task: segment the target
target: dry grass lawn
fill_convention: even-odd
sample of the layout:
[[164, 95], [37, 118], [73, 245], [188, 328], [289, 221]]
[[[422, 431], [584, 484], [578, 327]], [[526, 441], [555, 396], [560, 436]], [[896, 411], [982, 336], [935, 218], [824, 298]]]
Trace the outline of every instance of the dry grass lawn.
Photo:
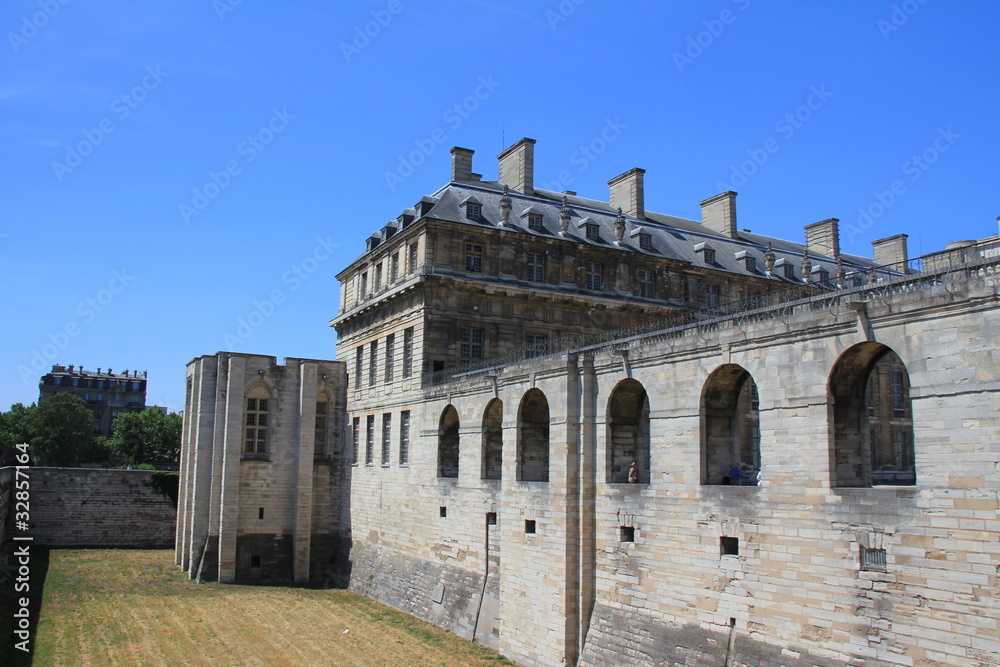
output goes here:
[[495, 652], [441, 629], [349, 591], [191, 583], [174, 565], [171, 551], [93, 550], [52, 550], [44, 591], [34, 659], [34, 666], [65, 665], [179, 666], [183, 665], [244, 666], [456, 665], [515, 665]]

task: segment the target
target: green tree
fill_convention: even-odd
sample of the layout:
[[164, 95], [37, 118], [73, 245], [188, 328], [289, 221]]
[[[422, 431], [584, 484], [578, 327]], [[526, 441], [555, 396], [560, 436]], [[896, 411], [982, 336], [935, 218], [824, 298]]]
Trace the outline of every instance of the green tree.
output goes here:
[[93, 433], [93, 414], [81, 398], [63, 392], [43, 400], [36, 406], [28, 409], [30, 413], [28, 421], [30, 431], [31, 457], [36, 465], [58, 467], [78, 466], [84, 463], [98, 462], [104, 457], [95, 444]]
[[148, 408], [140, 413], [122, 413], [114, 420], [113, 433], [105, 442], [114, 460], [127, 465], [135, 465], [165, 457], [175, 462], [179, 458], [182, 423], [182, 417], [177, 413], [166, 414], [158, 408]]
[[33, 403], [29, 408], [20, 403], [15, 403], [7, 413], [0, 413], [0, 449], [5, 449], [23, 443], [30, 443], [31, 435], [31, 424], [32, 414], [37, 409]]

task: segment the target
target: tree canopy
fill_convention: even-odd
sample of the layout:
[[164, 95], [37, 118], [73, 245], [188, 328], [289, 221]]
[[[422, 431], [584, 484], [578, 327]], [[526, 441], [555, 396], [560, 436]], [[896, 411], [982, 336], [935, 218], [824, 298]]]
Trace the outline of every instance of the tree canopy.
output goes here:
[[31, 459], [37, 466], [69, 467], [102, 461], [104, 457], [93, 436], [93, 414], [81, 398], [67, 393], [60, 393], [26, 409]]
[[122, 464], [133, 465], [165, 459], [175, 461], [179, 458], [182, 423], [182, 417], [177, 413], [165, 414], [160, 408], [152, 407], [142, 412], [119, 414], [114, 422], [113, 433], [105, 442], [113, 460]]

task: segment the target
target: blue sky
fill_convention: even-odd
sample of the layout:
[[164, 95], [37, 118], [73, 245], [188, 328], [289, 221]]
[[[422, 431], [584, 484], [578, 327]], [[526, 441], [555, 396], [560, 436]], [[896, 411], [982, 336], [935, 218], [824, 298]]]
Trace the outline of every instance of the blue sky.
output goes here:
[[739, 227], [800, 241], [804, 224], [840, 217], [844, 251], [871, 256], [871, 240], [908, 233], [911, 256], [943, 248], [948, 241], [997, 234], [1000, 139], [997, 133], [1000, 5], [994, 2], [738, 0], [609, 3], [596, 0], [300, 2], [63, 0], [5, 2], [0, 27], [0, 292], [0, 408], [37, 399], [37, 378], [54, 363], [149, 370], [149, 402], [182, 409], [184, 368], [189, 359], [223, 349], [294, 357], [333, 358], [336, 332], [326, 326], [339, 305], [335, 274], [360, 254], [367, 235], [448, 181], [451, 145], [476, 149], [474, 168], [490, 181], [497, 178], [496, 154], [523, 135], [536, 139], [535, 185], [607, 199], [607, 180], [635, 166], [646, 169], [646, 209], [698, 219], [700, 201], [728, 188], [738, 191]]

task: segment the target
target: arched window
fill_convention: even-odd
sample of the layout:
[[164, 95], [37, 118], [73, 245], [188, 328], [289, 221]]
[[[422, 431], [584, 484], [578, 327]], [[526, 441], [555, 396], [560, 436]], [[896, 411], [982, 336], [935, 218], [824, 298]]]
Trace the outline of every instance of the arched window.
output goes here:
[[701, 407], [702, 421], [702, 484], [758, 485], [761, 460], [760, 459], [759, 399], [756, 385], [749, 373], [739, 365], [727, 364], [715, 370], [709, 377], [703, 390]]
[[629, 483], [630, 470], [634, 463], [636, 472], [636, 483], [649, 484], [650, 460], [650, 442], [649, 403], [646, 389], [635, 379], [627, 379], [620, 382], [613, 390], [608, 405], [606, 480], [610, 483]]
[[245, 404], [244, 433], [244, 452], [248, 455], [254, 454], [263, 455], [268, 452], [268, 435], [271, 424], [270, 415], [273, 408], [270, 398], [270, 392], [265, 384], [257, 383], [250, 388], [246, 395]]
[[518, 415], [518, 481], [549, 481], [549, 407], [545, 396], [539, 389], [530, 389], [522, 398]]
[[318, 457], [323, 457], [327, 455], [328, 423], [328, 398], [325, 393], [321, 393], [317, 396], [316, 403], [315, 418], [314, 441], [314, 454]]
[[448, 405], [443, 411], [439, 425], [438, 464], [438, 476], [444, 478], [457, 478], [459, 467], [459, 420], [457, 411], [452, 405]]
[[834, 436], [831, 466], [834, 485], [850, 487], [878, 485], [915, 485], [916, 479], [909, 377], [905, 367], [898, 355], [885, 345], [869, 342], [853, 346], [842, 354], [831, 373], [829, 387]]
[[501, 479], [502, 457], [502, 423], [503, 403], [498, 399], [493, 399], [488, 403], [484, 414], [482, 430], [482, 479], [490, 479], [497, 480]]

